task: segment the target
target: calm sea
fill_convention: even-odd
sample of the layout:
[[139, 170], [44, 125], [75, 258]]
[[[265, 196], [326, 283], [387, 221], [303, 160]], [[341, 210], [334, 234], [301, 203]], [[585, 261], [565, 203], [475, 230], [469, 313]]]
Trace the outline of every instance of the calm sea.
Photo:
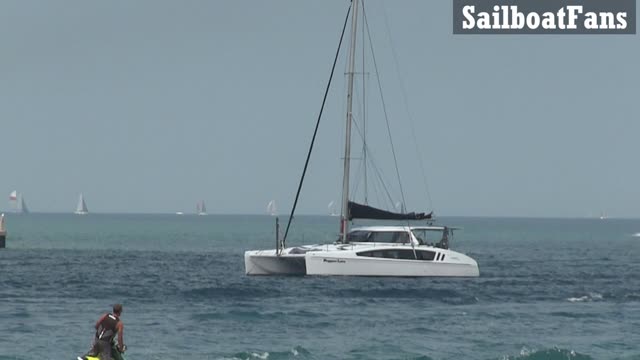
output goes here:
[[[461, 226], [450, 247], [473, 256], [479, 262], [481, 277], [474, 279], [317, 277], [245, 277], [243, 255], [244, 250], [274, 247], [273, 218], [264, 216], [86, 215], [37, 214], [22, 216], [9, 214], [7, 248], [0, 251], [0, 359], [74, 359], [89, 348], [94, 321], [116, 301], [124, 304], [125, 341], [128, 346], [127, 359], [577, 359], [640, 359], [640, 236], [640, 220], [461, 218], [440, 219], [442, 223]], [[338, 235], [335, 217], [298, 216], [289, 244], [315, 243], [333, 240]]]

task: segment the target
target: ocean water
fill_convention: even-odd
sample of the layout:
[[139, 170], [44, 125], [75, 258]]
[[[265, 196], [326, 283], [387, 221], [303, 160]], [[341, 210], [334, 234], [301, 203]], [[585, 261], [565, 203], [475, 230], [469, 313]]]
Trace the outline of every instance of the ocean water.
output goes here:
[[[245, 277], [243, 251], [274, 246], [273, 218], [262, 216], [88, 215], [37, 214], [22, 216], [9, 214], [7, 248], [0, 251], [0, 359], [72, 359], [89, 349], [94, 321], [115, 302], [123, 303], [127, 359], [569, 359], [640, 359], [640, 236], [640, 220], [465, 218], [443, 218], [440, 222], [461, 227], [451, 244], [452, 249], [471, 255], [479, 262], [481, 277], [473, 279], [318, 277]], [[335, 217], [298, 216], [289, 245], [330, 241], [338, 234]]]

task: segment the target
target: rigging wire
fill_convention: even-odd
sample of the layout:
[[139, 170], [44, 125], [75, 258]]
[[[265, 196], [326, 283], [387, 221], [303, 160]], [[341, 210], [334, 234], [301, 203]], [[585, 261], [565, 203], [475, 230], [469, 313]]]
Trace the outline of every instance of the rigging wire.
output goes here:
[[[384, 190], [387, 197], [391, 204], [393, 204], [393, 198], [390, 193], [386, 185], [387, 182], [385, 181], [381, 171], [376, 164], [376, 162], [372, 152], [366, 144], [367, 153], [369, 154], [367, 160], [374, 171], [377, 178]], [[354, 121], [353, 123], [357, 133], [361, 139], [364, 137], [362, 130], [359, 126], [357, 121]]]
[[[406, 203], [398, 166], [397, 159], [393, 142], [391, 134], [387, 112], [383, 94], [382, 89], [381, 82], [378, 69], [370, 33], [365, 9], [364, 2], [362, 8], [364, 21], [366, 25], [368, 34], [372, 57], [374, 68], [375, 69], [378, 86], [380, 92], [381, 102], [383, 109], [384, 114], [393, 156], [396, 173], [400, 189], [402, 200], [403, 208], [400, 212], [404, 213], [404, 206], [406, 206]], [[417, 254], [413, 242], [411, 241], [411, 245], [415, 258], [418, 259]], [[407, 226], [411, 225], [410, 224], [409, 220], [407, 220]]]
[[397, 179], [399, 184], [402, 201], [403, 204], [406, 204], [405, 198], [399, 171], [396, 153], [391, 134], [387, 110], [382, 91], [382, 87], [374, 51], [369, 28], [365, 7], [363, 1], [362, 8], [363, 12], [363, 16], [366, 27], [369, 40], [371, 54], [376, 75], [378, 87], [380, 92], [381, 102], [385, 119], [387, 130], [393, 156]]
[[337, 50], [334, 59], [329, 79], [325, 91], [321, 107], [319, 112], [314, 131], [301, 177], [294, 202], [288, 221], [284, 236], [282, 240], [282, 247], [285, 247], [286, 240], [295, 211], [304, 180], [314, 145], [319, 126], [333, 77], [338, 58], [342, 44], [348, 21], [352, 6], [352, 3], [350, 3], [345, 19]]
[[382, 4], [382, 10], [388, 38], [394, 62], [395, 68], [398, 78], [405, 108], [406, 113], [409, 120], [411, 130], [411, 134], [414, 144], [420, 167], [423, 183], [429, 203], [432, 209], [435, 208], [435, 204], [433, 203], [429, 188], [425, 169], [424, 168], [424, 162], [418, 145], [413, 118], [409, 110], [408, 99], [402, 76], [401, 77], [399, 63], [394, 45], [391, 36], [391, 32], [387, 15], [385, 9], [384, 4]]

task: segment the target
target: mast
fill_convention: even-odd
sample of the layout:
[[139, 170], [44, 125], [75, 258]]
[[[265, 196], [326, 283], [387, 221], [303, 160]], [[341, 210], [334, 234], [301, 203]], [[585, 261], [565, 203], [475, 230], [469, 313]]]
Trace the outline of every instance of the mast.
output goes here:
[[[363, 146], [363, 159], [364, 181], [364, 204], [368, 206], [368, 191], [367, 168], [367, 149], [366, 136], [367, 138], [366, 129], [366, 84], [365, 59], [365, 45], [366, 41], [365, 32], [365, 20], [363, 16], [362, 27], [362, 97], [363, 99], [362, 104], [362, 108]], [[363, 15], [364, 13], [364, 1], [363, 3]]]
[[346, 126], [345, 137], [345, 147], [343, 173], [342, 206], [341, 231], [342, 242], [347, 243], [348, 224], [349, 212], [348, 204], [349, 200], [349, 183], [350, 163], [351, 141], [352, 112], [355, 58], [356, 45], [357, 25], [358, 0], [353, 0], [353, 10], [351, 32], [351, 42], [349, 51], [348, 78]]

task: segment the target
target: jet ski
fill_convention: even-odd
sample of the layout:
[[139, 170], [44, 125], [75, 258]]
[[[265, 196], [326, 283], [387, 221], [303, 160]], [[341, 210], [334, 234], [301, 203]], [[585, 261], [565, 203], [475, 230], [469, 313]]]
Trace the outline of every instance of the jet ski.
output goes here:
[[[112, 344], [112, 348], [111, 350], [112, 354], [111, 359], [114, 360], [125, 360], [124, 353], [126, 350], [126, 344], [122, 352], [118, 351], [116, 344]], [[83, 356], [79, 356], [78, 355], [77, 360], [100, 360], [100, 359], [99, 355], [85, 355]]]

